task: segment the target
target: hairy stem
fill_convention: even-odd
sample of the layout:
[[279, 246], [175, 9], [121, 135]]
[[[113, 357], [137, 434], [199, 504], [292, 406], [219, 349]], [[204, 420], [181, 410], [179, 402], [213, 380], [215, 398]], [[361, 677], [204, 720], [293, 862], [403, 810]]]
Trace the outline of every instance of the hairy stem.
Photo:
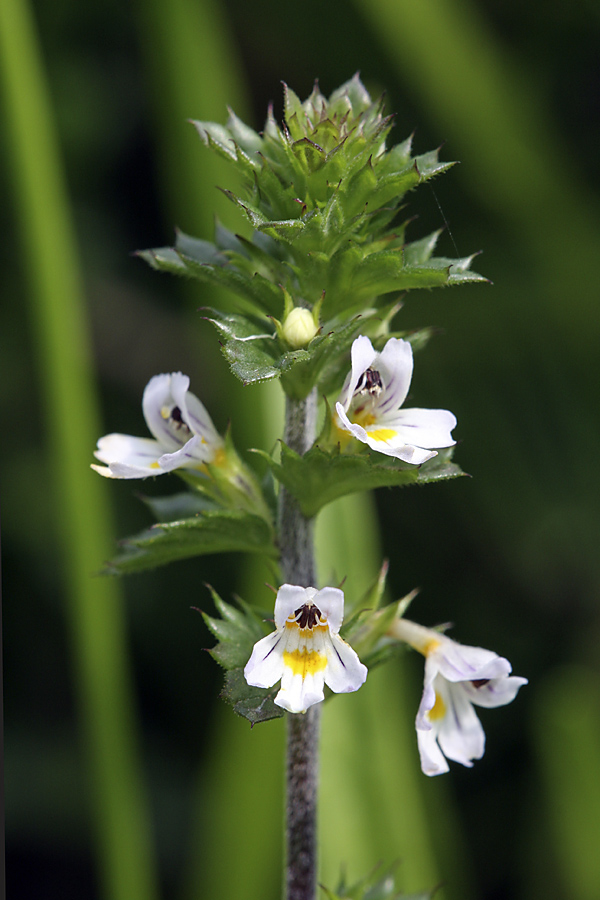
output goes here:
[[[286, 814], [286, 900], [315, 900], [317, 884], [317, 855], [316, 828], [320, 705], [315, 705], [303, 714], [288, 714], [286, 783], [287, 789]], [[279, 534], [283, 582], [306, 587], [315, 585], [315, 571], [313, 529], [313, 521], [303, 515], [296, 500], [282, 487], [279, 500]], [[314, 441], [316, 433], [316, 392], [302, 400], [286, 399], [286, 419], [284, 440], [290, 448], [301, 454], [305, 453]]]

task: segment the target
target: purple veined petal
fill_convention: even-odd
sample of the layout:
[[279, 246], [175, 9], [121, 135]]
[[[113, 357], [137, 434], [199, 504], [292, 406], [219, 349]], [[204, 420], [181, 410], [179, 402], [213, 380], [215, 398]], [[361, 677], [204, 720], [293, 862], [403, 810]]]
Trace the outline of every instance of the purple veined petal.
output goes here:
[[313, 599], [317, 592], [315, 588], [306, 588], [294, 585], [284, 584], [278, 589], [275, 605], [274, 619], [276, 627], [282, 629], [287, 619], [291, 615], [298, 609]]
[[417, 725], [417, 740], [421, 763], [422, 770], [425, 775], [432, 776], [443, 774], [449, 771], [449, 766], [437, 742], [436, 732], [432, 729], [428, 730], [420, 730]]
[[481, 707], [492, 708], [506, 705], [514, 700], [520, 688], [529, 682], [526, 678], [515, 676], [509, 676], [503, 678], [491, 679], [483, 684], [475, 684], [471, 681], [466, 681], [460, 684], [471, 702]]
[[331, 632], [337, 634], [342, 624], [344, 612], [344, 594], [340, 589], [331, 587], [326, 587], [316, 592], [313, 598], [313, 602], [326, 618]]
[[[413, 409], [400, 409], [378, 416], [377, 425], [381, 428], [390, 428], [396, 430], [400, 440], [407, 444], [427, 449], [438, 449], [452, 446], [456, 443], [451, 434], [457, 423], [455, 416], [449, 410], [412, 408]], [[377, 411], [383, 414], [383, 405]]]
[[369, 338], [361, 334], [353, 343], [351, 351], [351, 371], [345, 382], [338, 401], [346, 411], [348, 409], [359, 380], [362, 375], [371, 365], [378, 355], [373, 347]]
[[444, 635], [440, 635], [440, 640], [437, 648], [432, 652], [431, 657], [435, 658], [439, 672], [450, 682], [470, 681], [474, 680], [503, 678], [509, 675], [512, 668], [508, 660], [499, 656], [492, 651], [481, 648], [461, 644]]
[[349, 432], [356, 438], [364, 443], [366, 442], [366, 433], [363, 427], [350, 421], [342, 404], [339, 400], [336, 404], [336, 410], [339, 420], [339, 426], [344, 430]]
[[284, 669], [281, 682], [281, 689], [274, 702], [291, 712], [297, 713], [303, 712], [315, 703], [322, 701], [324, 697], [323, 689], [327, 659], [312, 639], [307, 640], [301, 637], [299, 646], [296, 652], [291, 652], [288, 645], [283, 655]]
[[[163, 446], [165, 451], [173, 452], [182, 447], [192, 437], [192, 432], [184, 417], [184, 411], [181, 406], [189, 386], [189, 377], [179, 372], [168, 374], [162, 374], [153, 377], [145, 388], [142, 403], [144, 416], [149, 429], [154, 436]], [[176, 401], [174, 394], [178, 397]]]
[[277, 631], [266, 636], [255, 644], [250, 658], [244, 669], [244, 677], [249, 685], [264, 688], [272, 687], [283, 675], [284, 667], [283, 657], [284, 645], [284, 637], [281, 632]]
[[462, 684], [450, 684], [439, 675], [435, 685], [436, 689], [446, 706], [445, 715], [440, 719], [437, 737], [441, 750], [446, 757], [468, 767], [472, 767], [472, 761], [483, 757], [485, 746], [485, 734], [479, 720]]
[[376, 407], [378, 418], [399, 409], [405, 400], [411, 383], [413, 371], [413, 353], [410, 343], [402, 339], [390, 338], [375, 361], [374, 366], [380, 373], [383, 384], [383, 389]]
[[327, 668], [325, 674], [325, 683], [334, 693], [342, 693], [353, 692], [359, 689], [366, 680], [368, 672], [367, 668], [360, 660], [354, 649], [335, 633], [331, 633], [325, 640], [325, 651], [327, 655]]
[[192, 433], [200, 436], [207, 444], [217, 448], [223, 445], [224, 441], [215, 428], [211, 419], [203, 404], [192, 392], [187, 389], [186, 382], [189, 386], [189, 379], [185, 376], [180, 376], [180, 372], [172, 377], [171, 389], [174, 402], [180, 410], [183, 421], [189, 428]]
[[430, 731], [433, 727], [429, 717], [430, 711], [434, 708], [436, 701], [436, 691], [434, 685], [435, 678], [437, 677], [437, 670], [433, 667], [427, 665], [430, 660], [426, 660], [424, 686], [423, 693], [417, 714], [416, 721], [416, 726], [418, 730]]
[[339, 421], [339, 426], [350, 433], [358, 440], [380, 453], [400, 459], [405, 462], [415, 465], [420, 465], [437, 455], [436, 451], [428, 450], [406, 443], [396, 429], [390, 427], [385, 423], [377, 422], [365, 427], [350, 421], [340, 402], [335, 405]]
[[414, 444], [406, 442], [399, 431], [388, 436], [387, 431], [395, 432], [395, 430], [376, 424], [366, 427], [364, 442], [375, 451], [401, 460], [407, 463], [418, 466], [437, 456], [437, 451], [423, 448]]
[[158, 464], [158, 458], [164, 450], [158, 441], [147, 438], [139, 438], [128, 435], [113, 433], [100, 438], [97, 444], [97, 450], [93, 453], [100, 461], [106, 463], [107, 467], [92, 465], [93, 469], [105, 477], [114, 478], [143, 478], [163, 474]]
[[184, 446], [172, 453], [164, 454], [159, 458], [159, 465], [163, 471], [172, 471], [178, 468], [193, 467], [197, 467], [203, 464], [212, 462], [214, 455], [214, 449], [205, 443], [202, 438], [197, 435], [193, 435]]

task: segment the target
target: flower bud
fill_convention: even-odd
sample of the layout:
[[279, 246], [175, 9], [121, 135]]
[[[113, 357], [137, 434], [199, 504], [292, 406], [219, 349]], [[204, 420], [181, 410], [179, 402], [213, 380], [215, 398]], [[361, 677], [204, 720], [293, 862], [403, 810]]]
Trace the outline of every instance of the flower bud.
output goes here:
[[318, 327], [315, 323], [313, 315], [307, 308], [295, 307], [290, 312], [285, 319], [282, 328], [282, 336], [286, 343], [293, 349], [298, 349], [305, 348], [315, 336], [318, 331]]

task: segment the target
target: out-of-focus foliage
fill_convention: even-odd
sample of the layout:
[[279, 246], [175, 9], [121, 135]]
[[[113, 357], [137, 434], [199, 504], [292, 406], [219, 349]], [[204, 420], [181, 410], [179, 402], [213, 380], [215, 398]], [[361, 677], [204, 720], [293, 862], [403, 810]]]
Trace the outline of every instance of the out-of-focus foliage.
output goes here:
[[[227, 103], [259, 129], [269, 100], [279, 105], [282, 79], [306, 97], [316, 74], [325, 94], [358, 70], [373, 96], [388, 89], [388, 109], [397, 111], [392, 140], [414, 131], [416, 153], [445, 142], [444, 157], [462, 161], [441, 180], [421, 189], [416, 226], [423, 235], [443, 228], [438, 251], [451, 258], [482, 249], [477, 265], [494, 283], [448, 292], [412, 292], [396, 321], [405, 330], [432, 325], [433, 336], [412, 387], [415, 406], [434, 396], [458, 415], [459, 465], [473, 476], [421, 491], [380, 491], [377, 496], [393, 597], [419, 586], [418, 613], [427, 625], [453, 619], [457, 638], [506, 654], [531, 685], [502, 717], [484, 717], [488, 741], [485, 758], [468, 771], [455, 767], [445, 780], [422, 781], [408, 729], [419, 700], [419, 672], [403, 659], [404, 697], [379, 686], [380, 670], [357, 701], [357, 720], [338, 720], [335, 704], [324, 732], [323, 829], [327, 884], [334, 884], [340, 861], [328, 859], [338, 838], [348, 850], [349, 883], [363, 876], [369, 842], [401, 857], [399, 884], [415, 853], [396, 770], [386, 784], [362, 769], [364, 759], [389, 761], [401, 743], [419, 791], [447, 897], [495, 899], [579, 897], [594, 900], [600, 890], [588, 840], [599, 828], [589, 799], [598, 790], [596, 734], [587, 726], [597, 718], [600, 575], [596, 404], [598, 313], [594, 261], [600, 236], [598, 161], [599, 17], [594, 5], [458, 1], [283, 4], [229, 0], [216, 11], [205, 3], [76, 4], [34, 4], [79, 242], [106, 429], [135, 433], [142, 388], [155, 372], [186, 370], [221, 432], [230, 419], [236, 444], [272, 451], [263, 434], [257, 386], [235, 386], [211, 326], [187, 310], [215, 304], [208, 292], [150, 273], [129, 251], [173, 242], [173, 225], [208, 240], [215, 207], [231, 229], [233, 206], [217, 190], [178, 189], [179, 166], [228, 188], [186, 119], [225, 121]], [[2, 406], [5, 425], [2, 466], [5, 689], [6, 806], [10, 896], [99, 897], [63, 610], [63, 574], [55, 536], [61, 511], [47, 487], [55, 475], [49, 463], [40, 386], [45, 377], [26, 310], [25, 255], [17, 239], [12, 170], [2, 148], [3, 207]], [[190, 900], [220, 867], [231, 899], [247, 897], [248, 884], [262, 884], [262, 896], [278, 896], [278, 798], [281, 722], [252, 730], [218, 706], [221, 673], [202, 649], [211, 640], [192, 605], [214, 614], [202, 581], [210, 581], [226, 601], [240, 586], [241, 563], [208, 556], [128, 579], [126, 589], [130, 642], [164, 898], [181, 897], [183, 869]], [[144, 529], [151, 519], [129, 483], [110, 485], [121, 535]], [[254, 816], [253, 853], [241, 878], [231, 866], [231, 835], [243, 853], [243, 833], [230, 818], [234, 804], [242, 822]], [[348, 775], [360, 772], [381, 809], [380, 829], [364, 815], [350, 827], [364, 799]], [[230, 45], [227, 86], [201, 43], [206, 33], [217, 34], [212, 50]], [[459, 830], [467, 847], [466, 872], [456, 872]], [[176, 84], [163, 53], [190, 73]], [[241, 73], [249, 110], [237, 93], [235, 73]], [[256, 587], [254, 601], [267, 607], [269, 591]], [[194, 818], [194, 808], [217, 810], [212, 819]], [[572, 677], [571, 662], [583, 666], [586, 679]], [[344, 816], [336, 835], [334, 807]]]

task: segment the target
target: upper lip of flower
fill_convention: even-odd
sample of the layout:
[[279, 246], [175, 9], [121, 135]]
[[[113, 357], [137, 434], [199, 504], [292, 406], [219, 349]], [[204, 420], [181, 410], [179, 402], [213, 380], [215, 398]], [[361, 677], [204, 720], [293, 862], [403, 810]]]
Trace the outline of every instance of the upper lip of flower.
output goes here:
[[355, 691], [365, 682], [367, 671], [352, 648], [340, 638], [338, 633], [343, 619], [343, 592], [336, 588], [327, 587], [320, 590], [285, 584], [279, 588], [275, 605], [275, 619], [276, 631], [257, 642], [243, 673], [249, 685], [265, 688], [271, 687], [281, 678], [281, 688], [274, 702], [291, 713], [300, 713], [324, 699], [323, 687], [325, 683], [335, 692]]
[[164, 473], [180, 467], [199, 467], [214, 460], [223, 443], [202, 403], [189, 390], [189, 377], [179, 372], [154, 376], [145, 387], [142, 404], [144, 417], [153, 438], [141, 438], [120, 434], [110, 434], [100, 438], [94, 455], [107, 466], [91, 466], [98, 472], [107, 477], [122, 478], [141, 478]]
[[413, 368], [412, 349], [410, 343], [402, 339], [390, 338], [380, 354], [374, 349], [368, 337], [361, 335], [353, 343], [351, 355], [351, 369], [336, 405], [338, 427], [377, 451], [419, 466], [436, 455], [436, 449], [455, 445], [450, 433], [456, 425], [456, 419], [450, 411], [437, 409], [400, 409], [409, 391]]

